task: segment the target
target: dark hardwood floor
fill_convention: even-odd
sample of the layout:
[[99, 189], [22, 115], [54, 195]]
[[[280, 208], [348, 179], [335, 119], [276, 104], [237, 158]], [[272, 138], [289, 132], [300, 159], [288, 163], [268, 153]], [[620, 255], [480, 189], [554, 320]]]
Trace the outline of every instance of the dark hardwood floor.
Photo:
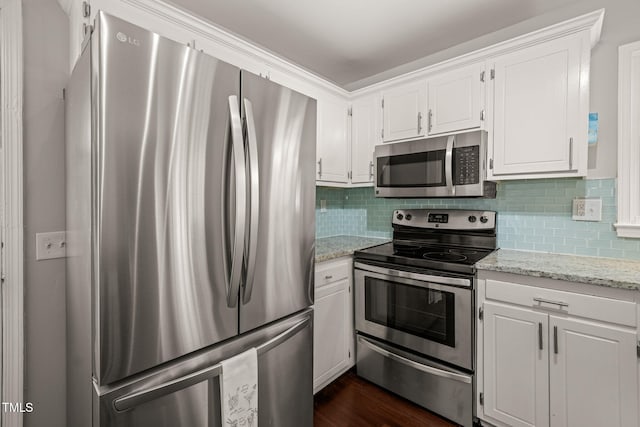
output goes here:
[[432, 413], [357, 376], [354, 371], [350, 371], [345, 374], [316, 394], [314, 398], [314, 427], [441, 427], [452, 427], [456, 425]]

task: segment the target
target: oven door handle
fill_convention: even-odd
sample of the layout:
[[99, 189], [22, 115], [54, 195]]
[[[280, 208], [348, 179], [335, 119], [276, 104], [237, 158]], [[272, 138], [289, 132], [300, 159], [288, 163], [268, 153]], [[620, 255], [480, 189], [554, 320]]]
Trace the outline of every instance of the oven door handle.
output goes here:
[[459, 374], [429, 366], [422, 364], [393, 353], [382, 348], [359, 336], [358, 341], [372, 350], [382, 355], [402, 364], [429, 374], [449, 379], [468, 384], [472, 382], [471, 376]]
[[455, 196], [455, 187], [453, 184], [453, 150], [455, 143], [455, 135], [448, 136], [447, 142], [445, 158], [445, 180], [447, 191], [450, 196]]
[[354, 264], [354, 268], [364, 271], [381, 274], [390, 277], [398, 277], [439, 284], [458, 286], [469, 288], [471, 287], [471, 283], [469, 279], [458, 278], [454, 277], [436, 276], [389, 269], [356, 262]]

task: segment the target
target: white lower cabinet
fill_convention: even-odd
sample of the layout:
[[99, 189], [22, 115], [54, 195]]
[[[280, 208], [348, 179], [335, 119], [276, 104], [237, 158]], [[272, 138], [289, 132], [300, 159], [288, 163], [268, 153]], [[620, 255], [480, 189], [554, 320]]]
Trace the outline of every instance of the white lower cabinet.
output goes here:
[[552, 344], [550, 362], [550, 405], [551, 425], [555, 427], [576, 426], [638, 426], [638, 399], [636, 365], [636, 332], [614, 326], [574, 319], [564, 318], [550, 315], [550, 333], [557, 341], [557, 346]]
[[[478, 412], [481, 419], [493, 425], [520, 427], [528, 426], [573, 427], [593, 426], [638, 427], [638, 366], [637, 351], [636, 304], [632, 302], [503, 282], [492, 280], [485, 280], [486, 299], [481, 303], [482, 310], [480, 352], [483, 385], [479, 384], [482, 406]], [[593, 319], [582, 317], [591, 310]]]
[[548, 339], [540, 345], [539, 340], [547, 338], [548, 316], [531, 310], [490, 302], [484, 302], [484, 410], [487, 416], [514, 427], [537, 426], [549, 426], [549, 373]]
[[315, 285], [314, 326], [314, 351], [313, 374], [314, 394], [354, 365], [354, 341], [353, 306], [351, 289], [352, 275], [352, 258], [342, 258], [339, 259], [316, 264]]

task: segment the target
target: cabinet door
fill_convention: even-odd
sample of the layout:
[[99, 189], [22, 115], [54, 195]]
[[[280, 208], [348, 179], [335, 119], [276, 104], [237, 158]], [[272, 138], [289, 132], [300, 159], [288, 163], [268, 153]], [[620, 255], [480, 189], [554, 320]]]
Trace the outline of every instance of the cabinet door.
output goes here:
[[430, 135], [480, 127], [483, 115], [481, 103], [483, 83], [481, 79], [484, 68], [484, 64], [475, 64], [475, 65], [444, 73], [428, 80], [427, 86], [428, 96], [427, 130]]
[[[585, 321], [550, 316], [550, 328], [551, 346], [550, 353], [550, 400], [551, 426], [556, 427], [600, 426], [623, 427], [638, 427], [638, 405], [636, 339], [636, 333], [628, 329]], [[553, 344], [557, 336], [557, 346]]]
[[317, 104], [318, 108], [318, 127], [316, 177], [316, 181], [324, 182], [347, 183], [350, 162], [349, 143], [349, 134], [348, 105], [346, 101], [327, 99], [319, 99]]
[[351, 360], [350, 343], [353, 339], [353, 327], [351, 319], [351, 304], [349, 279], [336, 282], [316, 289], [316, 294], [314, 314], [314, 361], [313, 365], [314, 393], [318, 391], [348, 368]]
[[516, 427], [535, 426], [549, 426], [548, 373], [548, 316], [531, 310], [502, 305], [490, 302], [484, 303], [484, 411], [485, 415], [508, 425]]
[[352, 134], [351, 139], [352, 145], [351, 149], [352, 169], [351, 183], [366, 183], [373, 182], [373, 155], [374, 147], [377, 141], [376, 123], [375, 119], [377, 102], [376, 104], [376, 97], [372, 96], [354, 101], [352, 105]]
[[[494, 111], [493, 156], [494, 164], [493, 175], [573, 172], [577, 167], [577, 144], [583, 144], [586, 151], [586, 118], [581, 118], [581, 38], [574, 37], [570, 39], [560, 39], [517, 51], [499, 58], [493, 63], [494, 77]], [[585, 124], [582, 130], [581, 122]]]
[[423, 124], [424, 111], [426, 107], [426, 82], [420, 80], [419, 82], [403, 85], [383, 92], [383, 141], [388, 142], [403, 139], [412, 138], [425, 135], [425, 130]]

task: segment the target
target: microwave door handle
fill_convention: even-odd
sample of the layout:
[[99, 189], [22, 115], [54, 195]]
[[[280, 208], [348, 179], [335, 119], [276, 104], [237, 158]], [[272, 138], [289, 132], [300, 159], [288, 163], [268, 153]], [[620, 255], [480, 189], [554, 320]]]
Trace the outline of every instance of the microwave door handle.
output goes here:
[[453, 169], [453, 150], [455, 143], [455, 135], [448, 136], [447, 142], [445, 158], [445, 182], [447, 190], [448, 195], [453, 196], [455, 195], [455, 187], [453, 184], [452, 167]]

